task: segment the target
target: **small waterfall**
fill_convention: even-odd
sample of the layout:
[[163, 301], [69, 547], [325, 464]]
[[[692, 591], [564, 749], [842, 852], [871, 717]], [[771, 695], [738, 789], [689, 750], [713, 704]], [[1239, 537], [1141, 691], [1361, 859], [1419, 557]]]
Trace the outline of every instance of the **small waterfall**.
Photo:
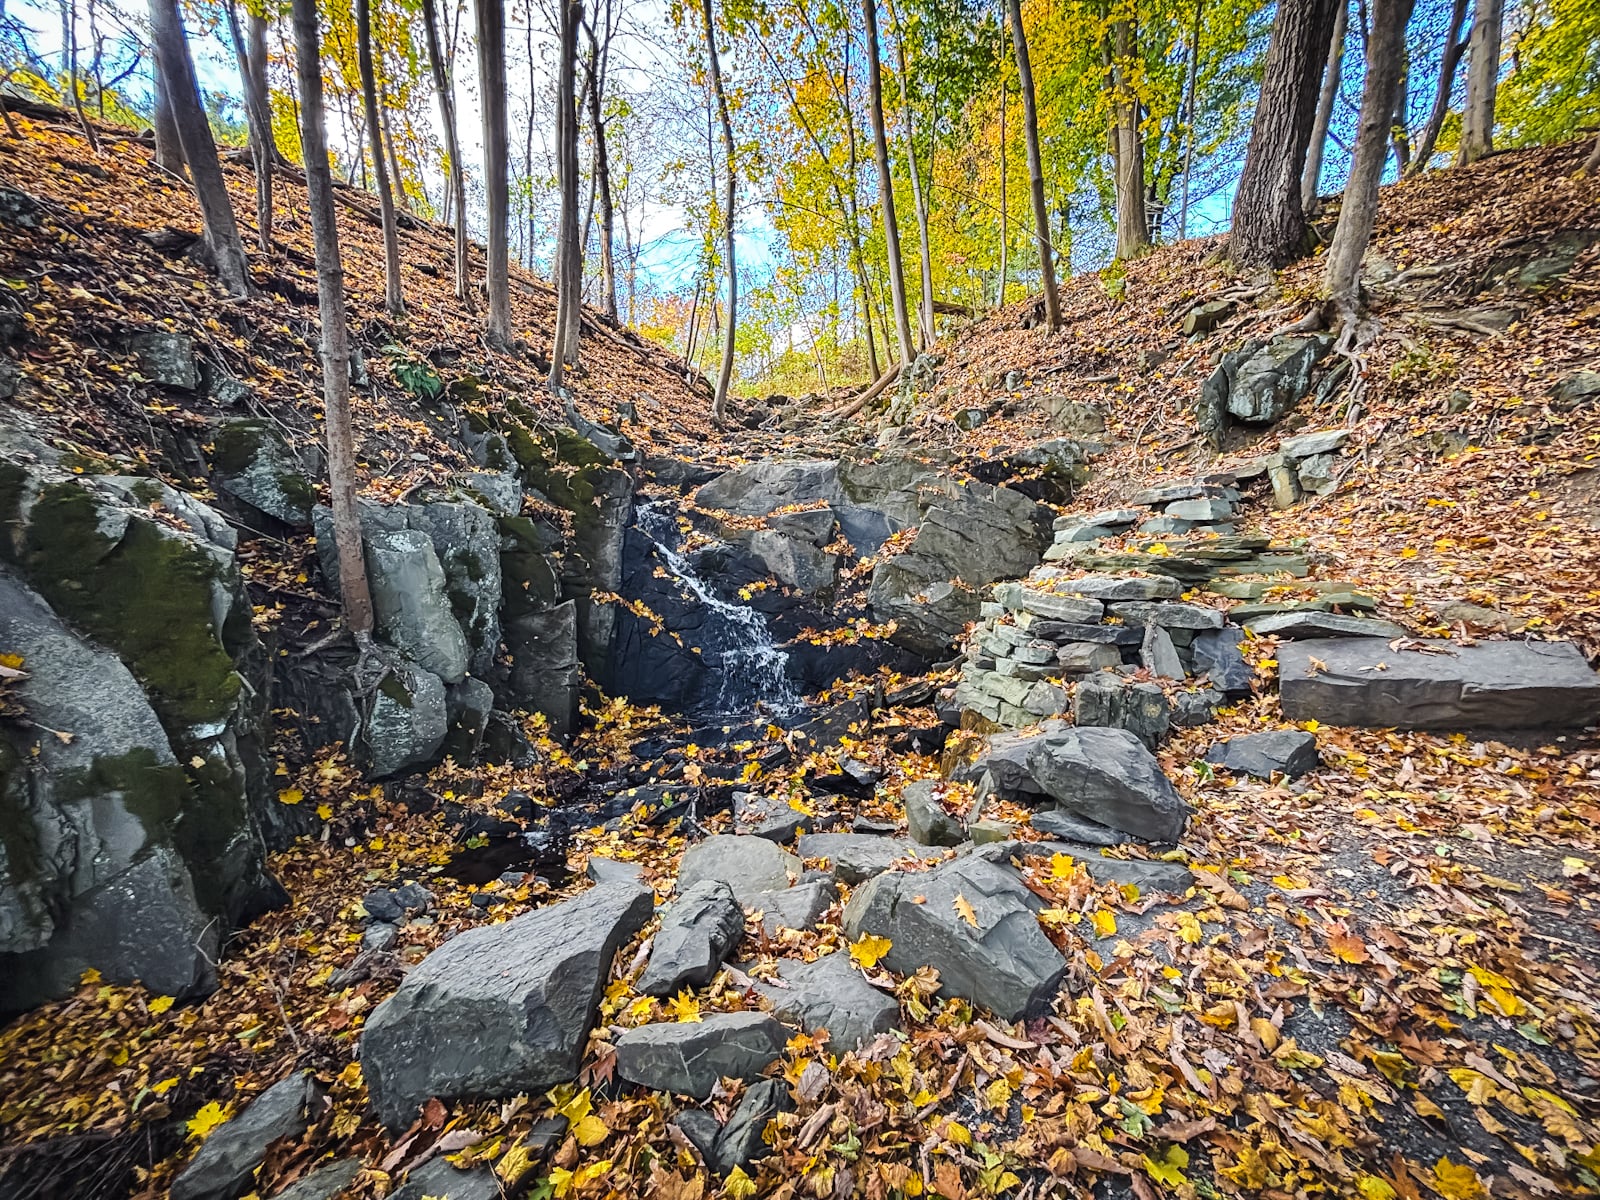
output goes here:
[[788, 672], [789, 654], [775, 645], [764, 616], [753, 608], [724, 600], [701, 578], [678, 548], [681, 536], [676, 521], [676, 506], [668, 502], [650, 502], [636, 508], [636, 525], [653, 543], [658, 557], [678, 582], [706, 609], [709, 615], [698, 639], [702, 662], [715, 674], [716, 685], [702, 700], [704, 716], [730, 716], [748, 714], [759, 704], [778, 715], [789, 715], [804, 703]]

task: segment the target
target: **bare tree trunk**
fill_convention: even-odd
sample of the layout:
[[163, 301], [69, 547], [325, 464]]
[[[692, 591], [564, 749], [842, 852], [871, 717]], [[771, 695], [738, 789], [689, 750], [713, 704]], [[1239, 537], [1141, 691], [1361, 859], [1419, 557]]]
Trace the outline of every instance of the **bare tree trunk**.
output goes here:
[[155, 138], [155, 161], [157, 166], [180, 178], [185, 174], [187, 166], [172, 109], [172, 103], [158, 63], [155, 72], [153, 112], [153, 127]]
[[1008, 260], [1009, 226], [1008, 215], [1008, 151], [1007, 118], [1008, 96], [1003, 73], [997, 72], [1000, 76], [999, 153], [1000, 187], [1000, 248], [998, 296], [997, 307], [1002, 307], [1006, 304], [1009, 267]]
[[721, 361], [712, 410], [713, 420], [720, 425], [725, 419], [727, 396], [731, 381], [737, 320], [738, 281], [735, 256], [735, 226], [736, 180], [735, 145], [716, 42], [711, 0], [702, 0], [702, 13], [706, 37], [710, 75], [720, 123], [725, 161], [725, 191], [723, 233], [728, 285], [728, 295]]
[[507, 144], [506, 80], [503, 0], [474, 0], [484, 145], [484, 165], [488, 223], [486, 266], [488, 301], [485, 340], [491, 349], [508, 353], [513, 347], [509, 289]]
[[203, 219], [206, 245], [223, 286], [235, 297], [247, 296], [250, 285], [249, 268], [209, 125], [202, 108], [187, 39], [176, 0], [151, 0], [150, 11], [157, 63]]
[[65, 48], [68, 64], [67, 80], [72, 106], [78, 119], [81, 131], [93, 152], [97, 155], [101, 153], [99, 140], [84, 111], [78, 66], [78, 59], [76, 39], [77, 23], [77, 6], [75, 0], [61, 0], [70, 11], [66, 20], [68, 41]]
[[1281, 266], [1305, 253], [1308, 239], [1302, 203], [1302, 178], [1337, 7], [1345, 0], [1279, 0], [1244, 166], [1232, 209], [1231, 257], [1242, 266]]
[[1600, 171], [1600, 137], [1597, 137], [1594, 147], [1581, 170], [1585, 176], [1592, 176]]
[[376, 190], [379, 202], [385, 261], [385, 308], [390, 316], [397, 319], [404, 316], [404, 301], [401, 286], [397, 219], [390, 184], [389, 169], [384, 144], [382, 119], [379, 108], [372, 42], [371, 0], [355, 0], [358, 59], [363, 105]]
[[874, 158], [879, 180], [880, 200], [883, 216], [889, 277], [901, 362], [908, 365], [915, 359], [916, 351], [911, 332], [901, 257], [901, 248], [889, 162], [882, 99], [882, 84], [876, 8], [877, 0], [863, 0], [868, 62], [869, 113], [874, 139]]
[[1343, 195], [1338, 223], [1327, 259], [1325, 290], [1345, 330], [1353, 330], [1359, 311], [1360, 265], [1373, 229], [1389, 135], [1405, 56], [1405, 32], [1413, 0], [1373, 0], [1371, 15], [1372, 26], [1367, 48], [1365, 85], [1349, 179]]
[[1348, 14], [1348, 0], [1339, 0], [1329, 54], [1301, 183], [1301, 199], [1304, 212], [1310, 215], [1316, 211], [1320, 195], [1320, 178], [1334, 105], [1340, 90]]
[[406, 192], [403, 173], [399, 162], [391, 112], [386, 89], [380, 81], [380, 103], [382, 140], [386, 149], [391, 185], [391, 197], [394, 204], [408, 212], [412, 211], [411, 201]]
[[928, 199], [922, 183], [916, 143], [916, 133], [911, 96], [911, 78], [905, 46], [905, 32], [901, 26], [893, 0], [889, 0], [889, 11], [895, 34], [899, 76], [906, 129], [906, 143], [915, 214], [918, 230], [920, 283], [921, 293], [918, 309], [919, 341], [922, 348], [932, 347], [935, 337]]
[[1186, 239], [1191, 177], [1196, 135], [1196, 97], [1199, 61], [1199, 52], [1204, 0], [1196, 0], [1189, 49], [1189, 60], [1184, 105], [1184, 160], [1182, 172], [1182, 193], [1178, 235], [1180, 241]]
[[1115, 146], [1116, 239], [1115, 258], [1123, 260], [1137, 257], [1149, 251], [1151, 242], [1145, 202], [1143, 142], [1139, 127], [1139, 101], [1128, 80], [1129, 66], [1136, 51], [1136, 33], [1129, 18], [1113, 24], [1110, 69]]
[[[591, 20], [590, 27], [591, 52], [595, 65], [589, 77], [588, 102], [592, 137], [594, 142], [593, 191], [598, 201], [600, 220], [601, 304], [605, 313], [614, 320], [617, 316], [617, 303], [615, 269], [613, 254], [614, 227], [615, 223], [606, 135], [601, 103], [605, 76], [604, 58]], [[608, 27], [608, 43], [604, 53], [608, 56], [610, 32]]]
[[1449, 112], [1455, 76], [1460, 60], [1467, 48], [1468, 36], [1462, 36], [1461, 28], [1467, 14], [1468, 0], [1454, 0], [1440, 67], [1438, 86], [1428, 120], [1418, 138], [1408, 174], [1415, 176], [1427, 169], [1444, 122]]
[[561, 0], [556, 98], [557, 118], [557, 169], [561, 200], [556, 257], [557, 318], [553, 341], [549, 388], [556, 395], [564, 385], [565, 368], [577, 364], [581, 302], [582, 248], [579, 239], [578, 189], [579, 185], [576, 100], [577, 33], [582, 11], [578, 0]]
[[1477, 0], [1470, 42], [1467, 88], [1457, 165], [1468, 165], [1492, 151], [1504, 0]]
[[1396, 160], [1397, 177], [1403, 178], [1409, 172], [1411, 157], [1411, 147], [1408, 122], [1409, 58], [1406, 48], [1402, 45], [1402, 56], [1397, 85], [1394, 111], [1391, 119], [1390, 139]]
[[348, 330], [346, 324], [343, 277], [327, 148], [316, 0], [292, 0], [297, 69], [300, 93], [301, 133], [317, 269], [326, 434], [334, 534], [345, 623], [362, 646], [371, 636], [373, 617], [355, 490], [355, 458], [351, 420]]
[[459, 149], [453, 88], [453, 74], [447, 70], [441, 47], [434, 4], [436, 0], [422, 0], [426, 45], [433, 82], [438, 99], [448, 159], [449, 186], [447, 207], [453, 215], [454, 232], [455, 294], [470, 312], [473, 306], [470, 282], [464, 178]]
[[1051, 333], [1061, 329], [1060, 303], [1057, 292], [1039, 141], [1034, 87], [1029, 52], [1023, 25], [1020, 0], [1007, 0], [1018, 71], [1023, 110], [1025, 140], [1030, 177], [1030, 189], [1037, 239], [1047, 324]]
[[264, 17], [249, 14], [250, 30], [248, 45], [239, 20], [236, 0], [228, 0], [224, 8], [241, 77], [253, 165], [256, 177], [256, 213], [259, 244], [263, 252], [271, 252], [272, 220], [272, 174], [276, 151], [266, 99], [258, 90], [265, 82], [265, 56], [266, 22]]

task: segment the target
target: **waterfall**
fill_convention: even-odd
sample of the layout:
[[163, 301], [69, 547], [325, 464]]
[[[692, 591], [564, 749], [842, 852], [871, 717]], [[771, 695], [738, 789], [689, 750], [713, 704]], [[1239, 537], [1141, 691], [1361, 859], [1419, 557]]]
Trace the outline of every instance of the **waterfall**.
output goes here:
[[699, 631], [698, 643], [701, 659], [715, 678], [714, 690], [709, 690], [700, 707], [707, 716], [731, 716], [751, 713], [759, 703], [778, 715], [790, 715], [804, 703], [789, 674], [789, 655], [774, 643], [764, 615], [751, 607], [722, 599], [696, 572], [689, 560], [679, 551], [680, 533], [676, 521], [676, 506], [668, 502], [650, 502], [636, 508], [636, 525], [652, 541], [656, 554], [678, 583], [708, 612], [708, 619]]

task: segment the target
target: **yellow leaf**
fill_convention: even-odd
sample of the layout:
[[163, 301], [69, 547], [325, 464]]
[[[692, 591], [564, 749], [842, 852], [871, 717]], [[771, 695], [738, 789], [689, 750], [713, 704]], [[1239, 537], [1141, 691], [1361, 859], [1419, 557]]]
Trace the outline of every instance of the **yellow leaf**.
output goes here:
[[13, 653], [0, 653], [0, 665], [13, 670], [21, 669], [25, 660], [23, 656]]
[[280, 802], [289, 805], [296, 805], [302, 802], [304, 794], [300, 788], [287, 788], [279, 791], [278, 798]]
[[1189, 1164], [1189, 1155], [1182, 1147], [1174, 1145], [1168, 1149], [1163, 1159], [1159, 1162], [1148, 1155], [1143, 1156], [1143, 1163], [1146, 1171], [1155, 1181], [1172, 1186], [1187, 1186], [1190, 1182], [1183, 1174], [1181, 1169]]
[[1330, 949], [1335, 958], [1350, 964], [1361, 964], [1369, 961], [1370, 955], [1367, 948], [1361, 938], [1340, 930], [1330, 935]]
[[953, 901], [953, 906], [956, 912], [960, 916], [973, 928], [978, 928], [978, 923], [974, 909], [962, 894], [957, 893]]
[[1268, 1053], [1275, 1051], [1281, 1040], [1280, 1030], [1270, 1020], [1260, 1017], [1254, 1017], [1249, 1020], [1251, 1029]]
[[893, 947], [890, 939], [870, 934], [863, 934], [858, 941], [849, 946], [850, 958], [864, 969], [872, 969]]
[[102, 975], [96, 968], [89, 968], [84, 971], [80, 977], [80, 985], [92, 985], [102, 982]]
[[1357, 1177], [1357, 1190], [1365, 1200], [1396, 1200], [1397, 1192], [1383, 1177], [1362, 1174]]
[[972, 1135], [965, 1125], [953, 1120], [947, 1120], [944, 1132], [946, 1139], [961, 1145], [972, 1146]]
[[1093, 913], [1092, 920], [1097, 937], [1103, 938], [1115, 935], [1117, 931], [1117, 924], [1115, 916], [1112, 912], [1106, 909], [1101, 909]]
[[513, 1186], [534, 1164], [533, 1156], [522, 1143], [518, 1142], [507, 1151], [494, 1166], [494, 1173], [509, 1186]]
[[1403, 1085], [1410, 1065], [1407, 1059], [1400, 1053], [1388, 1051], [1378, 1051], [1373, 1053], [1373, 1062], [1387, 1079], [1397, 1085]]
[[332, 806], [326, 803], [318, 804], [316, 811], [319, 818], [325, 821], [330, 820], [333, 814]]
[[1473, 1200], [1486, 1194], [1483, 1185], [1473, 1168], [1464, 1164], [1454, 1164], [1446, 1157], [1440, 1157], [1434, 1168], [1434, 1189], [1447, 1200]]
[[1073, 859], [1068, 855], [1057, 852], [1051, 856], [1051, 876], [1056, 879], [1070, 879], [1073, 871]]
[[385, 841], [383, 837], [379, 836], [374, 836], [369, 843], [369, 849], [377, 851], [385, 848]]
[[698, 1000], [689, 991], [681, 991], [677, 996], [667, 1002], [666, 1007], [675, 1020], [680, 1023], [699, 1023], [701, 1019]]
[[147, 1005], [148, 1011], [152, 1014], [158, 1015], [167, 1011], [171, 1008], [175, 1000], [173, 996], [160, 996], [150, 1001]]
[[1179, 915], [1178, 921], [1180, 937], [1185, 942], [1189, 944], [1198, 944], [1203, 938], [1203, 930], [1197, 918], [1192, 914], [1186, 912]]
[[581, 1147], [591, 1147], [597, 1145], [611, 1135], [608, 1126], [598, 1117], [590, 1115], [584, 1117], [573, 1126], [571, 1131]]
[[197, 755], [192, 757], [189, 763], [190, 767], [195, 770], [199, 770], [205, 767], [207, 761], [201, 756]]
[[179, 1080], [177, 1077], [169, 1077], [151, 1085], [151, 1091], [158, 1096], [163, 1096], [170, 1090], [178, 1084]]
[[742, 1167], [736, 1166], [725, 1179], [723, 1185], [725, 1194], [735, 1200], [742, 1200], [755, 1195], [757, 1189], [756, 1185], [745, 1172]]
[[191, 1138], [203, 1140], [218, 1126], [229, 1120], [229, 1111], [213, 1100], [203, 1106], [187, 1123], [188, 1134]]
[[363, 1080], [362, 1069], [359, 1062], [353, 1061], [345, 1066], [337, 1077], [337, 1082], [344, 1086], [352, 1088], [359, 1087]]

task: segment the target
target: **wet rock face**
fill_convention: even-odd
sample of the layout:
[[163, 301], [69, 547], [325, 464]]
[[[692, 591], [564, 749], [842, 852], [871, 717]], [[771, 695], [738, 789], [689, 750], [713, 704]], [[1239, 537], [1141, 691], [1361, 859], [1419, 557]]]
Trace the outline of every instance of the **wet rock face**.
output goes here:
[[238, 420], [220, 425], [213, 439], [213, 479], [217, 490], [269, 517], [297, 529], [310, 529], [312, 511], [317, 501], [316, 486], [304, 463], [275, 427], [262, 420]]

